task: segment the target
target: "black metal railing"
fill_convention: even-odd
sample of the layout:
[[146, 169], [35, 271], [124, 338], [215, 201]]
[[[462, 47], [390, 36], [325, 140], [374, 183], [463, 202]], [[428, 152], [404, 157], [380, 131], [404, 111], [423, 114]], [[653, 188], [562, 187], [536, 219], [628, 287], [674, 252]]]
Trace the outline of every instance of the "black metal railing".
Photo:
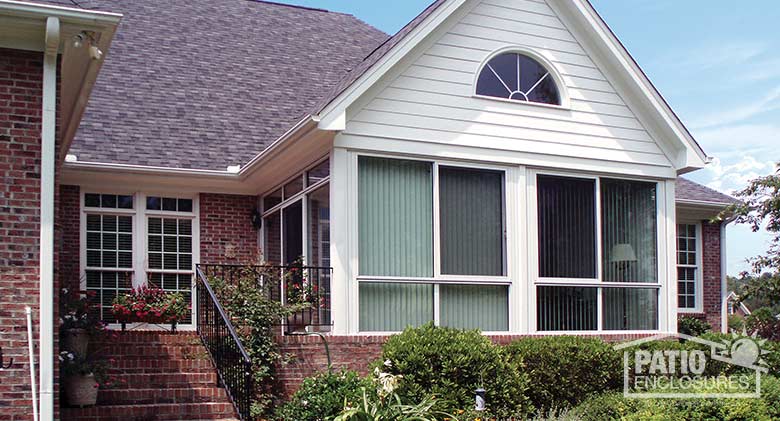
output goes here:
[[[331, 286], [332, 268], [296, 265], [281, 266], [273, 265], [216, 265], [202, 264], [197, 267], [205, 276], [219, 279], [227, 284], [242, 287], [253, 286], [265, 288], [271, 299], [280, 300], [283, 304], [294, 305], [299, 309], [284, 320], [280, 321], [284, 334], [293, 334], [303, 332], [329, 332], [332, 325], [330, 296]], [[249, 277], [253, 282], [246, 282]]]
[[215, 294], [205, 273], [197, 266], [196, 290], [197, 294], [197, 331], [209, 353], [213, 363], [218, 372], [220, 380], [242, 420], [250, 420], [251, 405], [254, 394], [254, 389], [251, 359], [242, 344], [230, 320]]

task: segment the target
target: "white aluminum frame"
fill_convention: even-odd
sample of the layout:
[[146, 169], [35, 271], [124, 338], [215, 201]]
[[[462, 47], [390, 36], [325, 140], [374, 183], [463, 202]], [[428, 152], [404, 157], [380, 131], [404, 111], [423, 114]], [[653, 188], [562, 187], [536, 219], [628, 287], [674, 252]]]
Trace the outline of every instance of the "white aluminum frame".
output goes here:
[[[132, 284], [134, 288], [147, 284], [148, 262], [147, 255], [148, 227], [147, 220], [149, 216], [163, 217], [188, 218], [192, 220], [192, 257], [193, 267], [191, 271], [173, 270], [154, 270], [154, 272], [183, 274], [188, 273], [194, 277], [195, 272], [194, 265], [200, 261], [200, 219], [199, 194], [195, 193], [178, 194], [169, 192], [135, 192], [124, 189], [91, 188], [87, 186], [80, 186], [80, 222], [79, 235], [80, 240], [79, 263], [80, 284], [81, 290], [86, 290], [86, 270], [109, 270], [104, 268], [87, 268], [86, 263], [86, 214], [119, 215], [133, 215], [133, 267], [125, 270], [133, 275]], [[86, 193], [125, 195], [133, 196], [133, 209], [121, 209], [89, 208], [85, 206], [85, 197]], [[193, 212], [179, 212], [146, 210], [146, 200], [147, 196], [160, 197], [174, 197], [178, 199], [191, 199], [193, 203]], [[197, 310], [197, 297], [194, 281], [191, 288], [192, 322], [188, 324], [179, 324], [179, 330], [196, 330], [194, 320]], [[127, 325], [130, 330], [145, 324], [138, 323]], [[112, 329], [118, 329], [122, 325], [114, 323], [107, 326]], [[121, 268], [113, 271], [125, 271]]]
[[[349, 152], [351, 175], [349, 183], [349, 191], [355, 205], [358, 194], [358, 157], [363, 156], [426, 162], [431, 163], [432, 173], [432, 197], [433, 277], [408, 277], [359, 275], [359, 261], [357, 248], [358, 238], [358, 213], [356, 205], [349, 207], [354, 214], [350, 218], [351, 222], [349, 228], [352, 239], [350, 248], [351, 272], [355, 276], [349, 276], [356, 281], [350, 283], [350, 331], [359, 334], [379, 334], [391, 332], [359, 332], [359, 284], [364, 282], [434, 284], [434, 323], [439, 326], [440, 320], [439, 284], [498, 285], [507, 286], [508, 312], [508, 331], [484, 332], [490, 334], [506, 334], [518, 328], [520, 316], [510, 303], [518, 300], [516, 296], [520, 289], [515, 287], [512, 272], [517, 270], [510, 265], [513, 240], [513, 232], [517, 223], [516, 208], [508, 204], [517, 202], [517, 189], [510, 188], [517, 176], [517, 167], [496, 165], [480, 162], [468, 162], [438, 158], [388, 154], [376, 152]], [[441, 166], [477, 170], [486, 170], [502, 172], [503, 248], [503, 276], [461, 275], [441, 274], [440, 214], [439, 191], [439, 170]]]
[[[696, 236], [695, 265], [686, 264], [686, 265], [679, 264], [679, 260], [675, 260], [675, 272], [678, 267], [695, 268], [695, 277], [694, 281], [695, 289], [695, 306], [692, 308], [685, 308], [677, 306], [678, 313], [689, 314], [703, 313], [703, 228], [700, 221], [680, 220], [675, 226], [676, 230], [678, 225], [694, 225], [696, 228]], [[679, 282], [679, 276], [676, 276], [674, 281]], [[675, 251], [679, 251], [677, 248], [678, 241], [675, 244]], [[676, 234], [676, 240], [680, 237]]]
[[[665, 205], [666, 187], [664, 181], [633, 177], [554, 170], [536, 169], [529, 169], [527, 201], [529, 205], [527, 222], [528, 228], [529, 259], [528, 306], [529, 333], [551, 335], [608, 334], [612, 335], [629, 334], [656, 333], [668, 329], [664, 319], [666, 294], [664, 276], [666, 226], [665, 217], [668, 212]], [[538, 234], [537, 175], [545, 175], [594, 180], [595, 184], [596, 226], [596, 278], [539, 278], [538, 257], [539, 253]], [[604, 178], [655, 183], [656, 187], [657, 282], [602, 282], [603, 270], [601, 188], [600, 181]], [[597, 288], [597, 329], [585, 331], [538, 331], [536, 286], [565, 286]], [[604, 330], [603, 325], [603, 288], [620, 288], [657, 289], [658, 308], [657, 321], [658, 330]]]

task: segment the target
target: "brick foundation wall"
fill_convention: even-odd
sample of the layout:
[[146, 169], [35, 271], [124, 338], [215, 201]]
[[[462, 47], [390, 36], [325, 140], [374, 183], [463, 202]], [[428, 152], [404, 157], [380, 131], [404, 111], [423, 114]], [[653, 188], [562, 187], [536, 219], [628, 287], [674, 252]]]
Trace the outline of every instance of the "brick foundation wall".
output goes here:
[[[277, 367], [277, 379], [279, 386], [282, 390], [281, 396], [288, 398], [292, 396], [305, 378], [327, 370], [327, 355], [321, 338], [317, 336], [286, 336], [279, 339], [281, 353], [291, 356], [289, 362]], [[368, 374], [368, 368], [370, 364], [381, 356], [381, 348], [389, 336], [385, 335], [368, 335], [332, 336], [326, 335], [333, 368], [354, 370], [363, 375]], [[649, 336], [648, 334], [633, 334], [610, 335], [598, 335], [606, 341], [617, 342], [637, 339]], [[506, 344], [525, 336], [519, 335], [494, 335], [489, 338], [498, 344]]]
[[200, 246], [201, 250], [200, 263], [213, 264], [248, 264], [257, 262], [259, 254], [258, 235], [251, 222], [251, 214], [257, 206], [257, 196], [251, 196], [220, 194], [210, 194], [202, 193], [200, 197]]
[[13, 358], [12, 368], [0, 371], [0, 419], [32, 419], [25, 307], [30, 306], [33, 312], [34, 333], [38, 331], [39, 300], [40, 166], [41, 151], [40, 147], [43, 61], [41, 53], [4, 49], [0, 49], [0, 334], [0, 345], [3, 351], [5, 365]]
[[706, 321], [712, 326], [712, 330], [716, 332], [721, 332], [721, 289], [722, 285], [721, 274], [721, 223], [711, 223], [708, 221], [702, 221], [702, 242], [703, 246], [702, 255], [703, 313], [680, 313], [677, 317], [694, 317]]

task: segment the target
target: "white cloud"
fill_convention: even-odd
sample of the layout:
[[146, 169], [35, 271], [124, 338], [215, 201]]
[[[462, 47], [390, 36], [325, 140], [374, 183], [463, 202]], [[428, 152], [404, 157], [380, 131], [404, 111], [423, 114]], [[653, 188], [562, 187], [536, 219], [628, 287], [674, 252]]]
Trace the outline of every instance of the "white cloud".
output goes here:
[[692, 121], [690, 126], [696, 128], [705, 128], [722, 126], [742, 121], [767, 112], [780, 109], [780, 85], [773, 88], [764, 97], [757, 101], [748, 102], [734, 107], [727, 107], [724, 109], [699, 118]]
[[727, 162], [722, 161], [720, 158], [715, 157], [711, 163], [705, 167], [703, 176], [708, 176], [707, 186], [725, 193], [729, 194], [746, 186], [749, 181], [758, 177], [771, 173], [775, 167], [775, 162], [771, 160], [767, 161], [762, 161], [750, 155], [743, 155], [739, 160]]

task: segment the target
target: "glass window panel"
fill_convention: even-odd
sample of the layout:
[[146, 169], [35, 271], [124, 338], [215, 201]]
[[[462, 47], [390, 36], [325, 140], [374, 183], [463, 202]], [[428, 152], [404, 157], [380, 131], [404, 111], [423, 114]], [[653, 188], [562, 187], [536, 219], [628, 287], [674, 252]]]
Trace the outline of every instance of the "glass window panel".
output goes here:
[[178, 248], [178, 241], [176, 236], [164, 236], [163, 239], [163, 251], [166, 252], [173, 253], [177, 252]]
[[395, 283], [378, 283], [360, 282], [359, 287], [359, 330], [365, 332], [400, 331], [410, 326], [414, 327], [419, 326], [433, 320], [434, 313], [433, 308], [433, 285], [427, 284]]
[[163, 268], [162, 259], [162, 254], [160, 253], [149, 253], [148, 255], [149, 267], [152, 269], [161, 269]]
[[281, 213], [278, 211], [264, 219], [264, 259], [270, 264], [281, 264]]
[[87, 193], [86, 195], [85, 193], [85, 206], [88, 207], [100, 207], [100, 195], [98, 194]]
[[119, 234], [118, 239], [118, 249], [121, 250], [132, 250], [132, 238], [133, 238], [131, 234]]
[[291, 264], [302, 258], [303, 252], [302, 201], [298, 201], [293, 204], [283, 209], [283, 233], [284, 263]]
[[504, 53], [491, 59], [480, 72], [477, 82], [476, 93], [482, 95], [517, 100], [559, 105], [561, 103], [558, 89], [553, 78], [545, 67], [535, 60], [523, 54], [511, 53]]
[[191, 270], [192, 268], [192, 256], [189, 254], [180, 254], [179, 257], [179, 269], [182, 270]]
[[192, 220], [188, 219], [179, 219], [179, 235], [184, 235], [188, 236], [192, 235]]
[[130, 252], [119, 252], [118, 255], [118, 267], [123, 268], [132, 268], [133, 264], [132, 253]]
[[658, 330], [658, 290], [642, 288], [604, 288], [602, 293], [603, 297], [603, 316], [604, 330]]
[[658, 277], [657, 268], [657, 220], [656, 183], [609, 179], [601, 179], [603, 278], [604, 282], [656, 282]]
[[595, 180], [539, 175], [537, 179], [539, 263], [539, 276], [545, 278], [596, 278], [596, 229]]
[[309, 259], [312, 265], [323, 267], [330, 267], [330, 247], [329, 214], [329, 186], [325, 185], [324, 187], [316, 190], [308, 195], [308, 201], [309, 221], [308, 225], [309, 231], [308, 237], [309, 241]]
[[290, 198], [303, 190], [303, 178], [304, 177], [300, 176], [295, 178], [284, 186], [283, 189], [284, 199], [286, 200]]
[[104, 233], [103, 236], [103, 248], [105, 249], [116, 250], [117, 248], [117, 235], [114, 233]]
[[101, 221], [101, 217], [100, 215], [90, 214], [91, 215], [87, 215], [87, 230], [90, 231], [100, 231], [102, 225]]
[[112, 250], [113, 251], [102, 251], [102, 267], [107, 267], [111, 268], [113, 267], [117, 267], [117, 252]]
[[117, 217], [113, 215], [103, 215], [102, 218], [102, 231], [115, 232], [117, 231]]
[[178, 211], [181, 212], [192, 212], [193, 208], [193, 203], [192, 199], [178, 199]]
[[87, 266], [92, 267], [101, 267], [101, 252], [98, 250], [87, 250]]
[[281, 203], [282, 201], [282, 189], [280, 188], [270, 193], [263, 198], [263, 205], [265, 210], [268, 210]]
[[173, 198], [163, 198], [162, 201], [162, 210], [167, 211], [177, 211], [177, 199]]
[[359, 196], [358, 200], [359, 218], [359, 271], [361, 275], [396, 276], [412, 276], [429, 277], [433, 275], [432, 182], [431, 164], [426, 162], [368, 157], [359, 157]]
[[89, 249], [100, 249], [101, 247], [101, 237], [100, 233], [96, 232], [87, 232], [87, 243], [86, 248]]
[[441, 266], [442, 274], [497, 276], [504, 275], [504, 221], [503, 176], [501, 172], [445, 167], [440, 167], [439, 174]]
[[177, 228], [178, 222], [176, 219], [166, 218], [167, 219], [163, 219], [162, 223], [163, 227], [163, 233], [169, 235], [176, 235], [178, 231]]
[[123, 209], [133, 209], [133, 196], [129, 195], [121, 195], [119, 196], [118, 197], [118, 208]]
[[508, 287], [504, 286], [484, 285], [449, 285], [443, 284], [439, 286], [440, 302], [440, 322], [442, 326], [464, 329], [479, 329], [483, 331], [508, 331]]
[[119, 216], [117, 220], [118, 222], [118, 226], [117, 230], [118, 232], [127, 233], [132, 233], [132, 217], [130, 216]]
[[162, 233], [162, 219], [160, 218], [148, 218], [148, 231], [149, 233], [160, 234]]
[[192, 251], [192, 241], [191, 237], [179, 237], [179, 250], [180, 252], [191, 253]]
[[149, 196], [151, 197], [147, 197], [147, 210], [162, 210], [162, 199], [159, 197], [153, 197]]
[[307, 185], [310, 186], [325, 178], [329, 176], [330, 164], [329, 160], [325, 160], [325, 161], [319, 164], [307, 172]]
[[163, 256], [163, 268], [165, 269], [174, 270], [178, 269], [177, 255], [175, 254], [165, 253]]
[[597, 330], [598, 326], [597, 314], [598, 308], [597, 304], [598, 288], [588, 287], [573, 287], [541, 286], [537, 289], [537, 330], [542, 331], [580, 331]]
[[116, 208], [117, 206], [117, 199], [116, 195], [112, 195], [104, 194], [102, 195], [101, 196], [101, 207], [106, 208]]

